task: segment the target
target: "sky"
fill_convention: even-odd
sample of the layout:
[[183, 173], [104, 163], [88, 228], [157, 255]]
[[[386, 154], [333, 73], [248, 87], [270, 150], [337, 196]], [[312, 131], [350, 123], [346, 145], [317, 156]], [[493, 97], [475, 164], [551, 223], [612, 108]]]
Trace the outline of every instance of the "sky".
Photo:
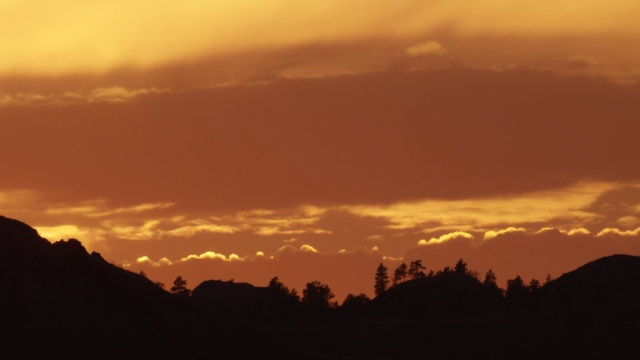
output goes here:
[[401, 263], [420, 259], [428, 270], [438, 271], [462, 258], [482, 276], [492, 268], [501, 285], [518, 274], [526, 280], [556, 277], [598, 257], [619, 253], [640, 255], [640, 119], [640, 23], [635, 19], [640, 10], [638, 1], [538, 1], [473, 0], [317, 1], [154, 1], [0, 0], [0, 214], [26, 222], [51, 241], [74, 238], [112, 263], [170, 285], [179, 274], [193, 287], [210, 278], [264, 285], [274, 276], [300, 292], [308, 281], [318, 280], [329, 285], [341, 302], [348, 293], [373, 295], [374, 270], [381, 261], [391, 272]]

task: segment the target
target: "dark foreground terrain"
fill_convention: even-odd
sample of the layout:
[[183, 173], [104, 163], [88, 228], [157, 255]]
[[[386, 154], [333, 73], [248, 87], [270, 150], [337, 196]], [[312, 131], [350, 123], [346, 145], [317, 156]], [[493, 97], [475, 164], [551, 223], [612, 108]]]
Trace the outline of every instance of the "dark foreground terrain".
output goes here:
[[511, 286], [505, 291], [479, 279], [466, 269], [449, 269], [398, 284], [373, 299], [355, 297], [339, 306], [324, 306], [302, 301], [279, 282], [266, 287], [211, 280], [198, 285], [191, 294], [180, 296], [164, 290], [143, 276], [109, 264], [97, 253], [88, 254], [79, 241], [72, 239], [51, 244], [30, 227], [16, 220], [0, 217], [0, 354], [17, 354], [11, 358], [112, 358], [126, 359], [182, 357], [195, 359], [276, 358], [305, 359], [396, 359], [413, 357], [445, 359], [477, 358], [603, 358], [638, 357], [640, 333], [640, 257], [628, 255], [615, 255], [598, 259], [541, 286]]

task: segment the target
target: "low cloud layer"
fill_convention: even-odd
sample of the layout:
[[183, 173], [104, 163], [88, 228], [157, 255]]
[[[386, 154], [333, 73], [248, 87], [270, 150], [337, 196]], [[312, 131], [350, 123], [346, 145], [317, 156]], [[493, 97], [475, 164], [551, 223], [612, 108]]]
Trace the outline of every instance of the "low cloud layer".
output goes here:
[[7, 106], [70, 105], [98, 103], [120, 103], [130, 101], [140, 96], [152, 94], [157, 94], [169, 91], [165, 89], [150, 88], [146, 89], [130, 89], [120, 86], [114, 86], [110, 87], [101, 87], [88, 91], [67, 91], [60, 93], [50, 93], [44, 94], [35, 92], [25, 93], [4, 93], [0, 92], [0, 107]]
[[[208, 279], [236, 280], [264, 286], [272, 276], [277, 276], [289, 286], [301, 290], [308, 281], [319, 280], [329, 284], [341, 301], [349, 293], [372, 293], [372, 275], [378, 263], [383, 262], [392, 270], [401, 263], [421, 259], [428, 269], [437, 271], [462, 258], [481, 275], [491, 267], [503, 283], [516, 275], [542, 280], [549, 274], [556, 277], [598, 257], [619, 253], [640, 254], [640, 227], [621, 227], [617, 220], [621, 214], [637, 215], [640, 202], [640, 187], [627, 184], [583, 183], [579, 186], [555, 190], [553, 196], [561, 196], [578, 211], [590, 214], [583, 217], [568, 217], [563, 207], [544, 207], [547, 201], [537, 193], [490, 200], [496, 208], [517, 209], [514, 203], [523, 203], [535, 214], [537, 206], [543, 206], [547, 214], [541, 220], [524, 211], [515, 211], [500, 223], [491, 213], [486, 199], [466, 200], [463, 206], [451, 206], [446, 212], [458, 221], [456, 226], [441, 223], [431, 212], [416, 212], [410, 221], [399, 227], [394, 210], [407, 204], [389, 205], [390, 213], [373, 211], [365, 216], [362, 206], [315, 207], [307, 206], [289, 209], [244, 211], [221, 217], [169, 216], [180, 204], [152, 203], [113, 208], [107, 201], [92, 200], [77, 204], [47, 203], [49, 196], [33, 191], [0, 192], [0, 206], [40, 221], [34, 223], [39, 233], [53, 241], [63, 238], [79, 238], [89, 250], [98, 250], [108, 259], [136, 272], [143, 271], [152, 279], [169, 285], [178, 274], [189, 280], [191, 288]], [[275, 227], [284, 231], [262, 232], [262, 226]], [[49, 225], [68, 220], [78, 225]], [[310, 228], [324, 229], [322, 231], [305, 231]]]

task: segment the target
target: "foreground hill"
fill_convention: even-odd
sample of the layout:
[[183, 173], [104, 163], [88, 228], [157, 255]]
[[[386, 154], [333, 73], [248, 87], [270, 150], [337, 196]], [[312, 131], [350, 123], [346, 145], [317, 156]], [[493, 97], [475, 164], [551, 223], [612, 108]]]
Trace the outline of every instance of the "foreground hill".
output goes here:
[[383, 318], [422, 320], [472, 317], [496, 315], [502, 304], [501, 296], [487, 288], [475, 277], [465, 273], [446, 272], [435, 275], [405, 282], [391, 288], [373, 300], [369, 310], [370, 317]]
[[621, 254], [617, 254], [592, 261], [570, 272], [547, 284], [543, 287], [541, 296], [543, 304], [548, 311], [589, 315], [631, 318], [640, 320], [640, 257]]
[[246, 338], [238, 337], [230, 338], [221, 326], [209, 326], [186, 300], [173, 296], [142, 276], [117, 267], [107, 262], [97, 253], [88, 254], [78, 240], [60, 241], [52, 244], [40, 237], [34, 229], [16, 220], [0, 217], [0, 349], [5, 353], [14, 351], [22, 357], [34, 357], [43, 355], [74, 356], [89, 358], [142, 358], [175, 356], [204, 357], [212, 351], [222, 355], [233, 354], [247, 346], [235, 346], [252, 339], [251, 334], [245, 334]]
[[216, 280], [208, 280], [203, 282], [194, 289], [189, 300], [202, 314], [215, 321], [224, 321], [236, 324], [250, 324], [254, 326], [265, 326], [273, 324], [279, 324], [308, 318], [313, 315], [313, 310], [305, 306], [287, 292], [279, 288], [265, 287], [257, 287], [250, 284]]
[[614, 255], [596, 260], [563, 275], [534, 290], [522, 288], [526, 292], [513, 299], [500, 295], [470, 274], [447, 271], [403, 283], [391, 288], [372, 300], [358, 321], [346, 321], [336, 318], [321, 322], [284, 324], [270, 329], [272, 336], [301, 353], [310, 348], [326, 357], [393, 359], [414, 357], [455, 359], [464, 358], [532, 359], [549, 358], [618, 358], [637, 351], [637, 339], [640, 335], [640, 257], [627, 255]]

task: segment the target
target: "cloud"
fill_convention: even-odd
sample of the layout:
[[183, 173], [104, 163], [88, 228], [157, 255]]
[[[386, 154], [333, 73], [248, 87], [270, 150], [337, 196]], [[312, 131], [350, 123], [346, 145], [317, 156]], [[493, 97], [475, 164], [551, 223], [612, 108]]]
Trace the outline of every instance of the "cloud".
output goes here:
[[[176, 204], [168, 201], [163, 203], [147, 203], [139, 204], [134, 206], [126, 207], [122, 207], [95, 212], [87, 214], [87, 216], [92, 217], [110, 217], [116, 215], [138, 213], [150, 211], [160, 209], [166, 209], [174, 206]], [[93, 209], [95, 210], [95, 206]]]
[[51, 97], [36, 93], [16, 93], [12, 94], [6, 93], [0, 93], [0, 107], [16, 105], [46, 104], [50, 101]]
[[490, 230], [484, 233], [484, 240], [488, 240], [496, 237], [502, 235], [510, 233], [518, 232], [519, 233], [524, 233], [525, 229], [523, 228], [509, 227], [508, 228], [496, 231], [492, 230]]
[[114, 86], [110, 87], [100, 87], [87, 92], [66, 92], [64, 93], [55, 100], [57, 100], [63, 103], [67, 102], [76, 103], [99, 103], [103, 102], [112, 103], [118, 103], [128, 101], [143, 95], [156, 94], [167, 92], [167, 89], [159, 89], [154, 87], [143, 89], [130, 89], [120, 86]]
[[432, 40], [430, 40], [425, 42], [416, 44], [410, 47], [405, 50], [406, 54], [410, 56], [420, 56], [433, 54], [440, 55], [446, 53], [446, 51], [441, 44]]
[[299, 234], [306, 234], [310, 233], [317, 234], [331, 234], [331, 232], [327, 230], [314, 228], [310, 228], [291, 230], [283, 230], [278, 227], [273, 227], [263, 226], [256, 230], [256, 234], [264, 236], [276, 235], [280, 235], [284, 234], [286, 235]]
[[255, 234], [263, 236], [284, 235], [319, 234], [331, 234], [331, 231], [324, 229], [312, 226], [316, 224], [320, 218], [327, 210], [319, 207], [305, 205], [290, 209], [273, 210], [261, 209], [257, 209], [246, 211], [242, 211], [226, 217], [221, 220], [232, 223], [245, 230], [254, 232]]
[[163, 232], [162, 236], [192, 237], [193, 236], [200, 233], [209, 233], [232, 234], [238, 231], [240, 228], [233, 226], [216, 224], [200, 219], [194, 219], [196, 220], [187, 221], [178, 227]]
[[640, 225], [640, 220], [637, 216], [631, 215], [628, 215], [621, 217], [616, 221], [621, 225], [629, 228]]
[[219, 260], [226, 261], [238, 261], [243, 260], [236, 254], [232, 254], [228, 256], [228, 257], [222, 254], [217, 253], [213, 251], [207, 251], [199, 255], [192, 254], [187, 256], [180, 259], [183, 262], [196, 259], [200, 260], [205, 259]]
[[569, 236], [578, 235], [588, 235], [592, 233], [588, 230], [584, 228], [578, 228], [576, 229], [571, 229], [568, 233]]
[[[30, 134], [56, 161], [55, 165], [32, 149], [23, 150], [20, 161], [9, 156], [11, 149], [22, 147], [19, 137], [3, 136], [1, 161], [17, 170], [4, 176], [0, 185], [70, 190], [69, 197], [77, 200], [107, 195], [114, 204], [158, 202], [179, 202], [181, 207], [224, 211], [224, 215], [253, 208], [287, 209], [310, 203], [320, 208], [340, 204], [368, 204], [365, 208], [432, 199], [440, 214], [414, 206], [416, 217], [396, 205], [386, 218], [392, 217], [398, 227], [412, 228], [426, 217], [438, 220], [448, 213], [445, 201], [475, 199], [528, 194], [546, 198], [547, 204], [526, 208], [525, 199], [517, 205], [519, 213], [507, 211], [505, 223], [531, 212], [533, 221], [559, 215], [585, 223], [592, 214], [579, 211], [588, 194], [574, 194], [570, 188], [583, 179], [592, 179], [591, 184], [634, 179], [638, 175], [629, 155], [637, 123], [631, 114], [640, 112], [634, 87], [609, 86], [600, 82], [553, 77], [548, 73], [515, 71], [499, 72], [444, 70], [368, 74], [330, 79], [279, 81], [257, 88], [202, 90], [148, 97], [143, 101], [117, 106], [102, 105], [105, 111], [90, 107], [0, 109], [3, 122], [12, 133]], [[256, 231], [263, 226], [267, 232], [323, 228], [300, 223], [294, 228], [272, 223], [259, 224], [260, 215], [251, 215]], [[114, 134], [138, 134], [145, 136], [118, 137], [118, 150], [128, 155], [118, 161], [112, 154]], [[602, 126], [602, 112], [612, 111], [617, 127]], [[293, 93], [301, 99], [322, 96], [322, 102], [288, 102]], [[36, 128], [21, 119], [48, 119]], [[446, 225], [459, 226], [468, 222], [466, 218], [448, 220]], [[68, 169], [79, 167], [84, 169], [78, 176], [68, 176]], [[482, 216], [500, 219], [499, 209], [491, 207], [492, 212]], [[490, 87], [496, 91], [481, 93], [482, 102], [474, 89]], [[549, 189], [564, 190], [564, 198], [553, 197]], [[470, 219], [480, 218], [478, 209], [469, 209]], [[92, 162], [79, 160], [78, 147]], [[298, 219], [311, 219], [315, 216], [301, 212]], [[42, 172], [49, 174], [46, 184], [38, 176]], [[170, 189], [171, 199], [158, 199]], [[558, 210], [544, 211], [555, 201]], [[535, 106], [530, 103], [534, 88], [537, 101]], [[597, 153], [597, 148], [608, 148], [607, 154]], [[572, 98], [572, 102], [559, 102], [560, 98]], [[425, 95], [433, 100], [424, 106]], [[473, 182], [463, 174], [473, 174]], [[434, 171], [421, 171], [427, 165]], [[186, 109], [177, 115], [174, 109]], [[547, 194], [534, 193], [547, 189]]]
[[147, 256], [143, 256], [136, 259], [136, 263], [139, 264], [147, 264], [152, 266], [155, 267], [166, 265], [171, 265], [173, 264], [168, 258], [164, 257], [160, 259], [160, 260], [156, 262], [152, 260]]
[[374, 242], [381, 241], [385, 241], [385, 239], [383, 235], [379, 234], [374, 234], [376, 235], [371, 235], [366, 237], [366, 239], [371, 241]]
[[74, 238], [79, 239], [88, 250], [100, 245], [98, 243], [105, 241], [107, 233], [103, 229], [97, 228], [82, 227], [80, 226], [69, 224], [64, 225], [46, 226], [33, 226], [38, 232], [40, 236], [52, 242], [60, 240]]
[[[213, 247], [217, 253], [229, 254], [236, 253], [243, 259], [260, 251], [264, 254], [286, 253], [302, 251], [317, 253], [319, 248], [328, 253], [362, 247], [370, 251], [375, 244], [383, 257], [400, 258], [404, 248], [414, 245], [421, 234], [430, 234], [420, 241], [419, 245], [434, 245], [447, 242], [457, 238], [470, 240], [491, 239], [516, 231], [521, 234], [551, 232], [555, 231], [574, 236], [596, 233], [605, 228], [614, 228], [622, 214], [635, 214], [633, 206], [623, 204], [633, 199], [628, 191], [612, 196], [610, 189], [617, 189], [621, 184], [582, 183], [571, 187], [547, 192], [523, 194], [491, 199], [481, 198], [449, 201], [431, 200], [386, 205], [316, 206], [313, 211], [303, 211], [300, 207], [232, 212], [228, 215], [200, 210], [191, 213], [180, 204], [173, 202], [144, 202], [138, 205], [114, 206], [110, 200], [82, 200], [78, 202], [61, 203], [48, 195], [31, 192], [14, 193], [27, 202], [23, 211], [14, 207], [15, 212], [26, 211], [40, 221], [33, 221], [55, 239], [73, 237], [85, 240], [90, 251], [107, 251], [104, 256], [137, 258], [142, 255], [161, 257], [163, 248], [173, 248], [182, 257], [201, 254]], [[12, 199], [9, 192], [0, 193], [0, 203], [11, 209]], [[259, 230], [269, 226], [277, 227], [267, 242]], [[612, 210], [616, 212], [610, 221], [604, 221]], [[151, 244], [131, 244], [132, 240]], [[277, 248], [286, 244], [295, 244], [288, 247]], [[296, 238], [290, 238], [290, 233], [296, 233]], [[158, 249], [153, 251], [145, 250], [150, 247]], [[593, 206], [601, 202], [610, 204]], [[584, 214], [582, 219], [574, 214]], [[564, 209], [554, 206], [559, 203]], [[308, 229], [323, 229], [315, 232]]]
[[312, 252], [315, 253], [319, 251], [313, 247], [305, 244], [300, 247], [300, 251], [308, 252]]
[[579, 69], [577, 70], [583, 69], [590, 68], [602, 65], [600, 61], [596, 58], [591, 56], [577, 55], [572, 55], [568, 60], [569, 64], [572, 69]]
[[101, 87], [88, 91], [66, 91], [62, 93], [43, 94], [34, 92], [28, 93], [0, 93], [0, 107], [7, 106], [20, 106], [37, 105], [41, 106], [50, 105], [64, 105], [81, 104], [104, 103], [121, 103], [129, 101], [141, 96], [168, 92], [168, 89], [160, 89], [155, 87], [135, 89], [130, 89], [120, 86], [114, 86], [110, 87]]
[[456, 231], [451, 233], [445, 234], [437, 238], [432, 238], [428, 241], [422, 238], [418, 243], [418, 245], [423, 246], [433, 244], [443, 243], [456, 238], [474, 239], [473, 235], [469, 234], [470, 233], [460, 231]]
[[609, 235], [616, 235], [626, 237], [634, 237], [639, 235], [640, 233], [640, 227], [633, 230], [621, 230], [617, 228], [606, 228], [601, 231], [595, 236], [600, 237], [601, 237]]
[[585, 182], [568, 188], [520, 194], [508, 197], [492, 198], [481, 198], [461, 200], [428, 200], [408, 202], [403, 202], [382, 206], [344, 206], [345, 210], [357, 215], [379, 217], [387, 219], [390, 223], [389, 228], [398, 230], [425, 227], [422, 232], [428, 232], [432, 228], [446, 227], [451, 228], [471, 227], [480, 228], [489, 227], [501, 224], [520, 224], [530, 222], [549, 222], [557, 219], [572, 218], [576, 221], [585, 223], [595, 218], [596, 214], [583, 210], [605, 192], [615, 187], [614, 184]]
[[552, 227], [545, 227], [535, 232], [539, 234], [547, 232], [558, 232], [569, 235], [569, 236], [578, 235], [588, 235], [592, 233], [587, 229], [583, 228], [577, 228], [569, 230], [560, 229]]
[[23, 215], [26, 213], [37, 211], [37, 205], [42, 205], [44, 201], [44, 192], [33, 189], [0, 189], [0, 205], [5, 216], [8, 216], [13, 213]]
[[233, 226], [216, 224], [206, 220], [200, 219], [183, 219], [177, 222], [175, 218], [165, 218], [161, 217], [156, 219], [145, 219], [141, 225], [133, 226], [121, 224], [116, 220], [108, 221], [104, 223], [107, 227], [110, 233], [119, 238], [129, 240], [158, 240], [165, 237], [177, 237], [188, 238], [203, 233], [226, 234], [233, 234], [239, 230]]
[[280, 254], [292, 254], [297, 252], [314, 253], [320, 254], [320, 253], [316, 248], [312, 246], [307, 244], [304, 244], [297, 248], [291, 245], [285, 245], [277, 249], [278, 250], [274, 253], [274, 257]]
[[46, 209], [46, 213], [52, 215], [72, 215], [81, 214], [85, 215], [89, 214], [93, 214], [98, 210], [97, 206], [91, 205], [80, 205], [78, 206], [64, 206]]
[[635, 37], [640, 31], [634, 16], [640, 7], [632, 2], [619, 3], [614, 6], [604, 6], [599, 2], [584, 2], [578, 5], [569, 0], [564, 0], [546, 4], [532, 1], [519, 1], [517, 5], [505, 5], [504, 1], [436, 1], [406, 0], [372, 3], [362, 0], [341, 1], [331, 0], [302, 7], [295, 0], [274, 0], [267, 3], [239, 0], [221, 7], [216, 3], [175, 4], [169, 1], [141, 1], [133, 2], [121, 0], [89, 5], [63, 0], [54, 6], [42, 1], [38, 3], [38, 11], [33, 11], [31, 3], [16, 3], [0, 12], [0, 22], [9, 28], [23, 29], [17, 33], [0, 35], [2, 65], [0, 73], [45, 74], [61, 74], [75, 72], [102, 74], [110, 69], [159, 67], [168, 64], [185, 63], [209, 56], [221, 56], [241, 52], [253, 53], [258, 49], [289, 48], [311, 43], [348, 42], [372, 39], [410, 39], [417, 42], [425, 33], [443, 32], [445, 28], [457, 36], [466, 38], [515, 36], [519, 39], [568, 37], [588, 39], [611, 33]]
[[35, 228], [41, 236], [52, 241], [56, 241], [60, 239], [70, 238], [68, 237], [75, 238], [82, 234], [80, 230], [76, 225], [59, 225], [57, 226], [39, 226], [35, 227]]

